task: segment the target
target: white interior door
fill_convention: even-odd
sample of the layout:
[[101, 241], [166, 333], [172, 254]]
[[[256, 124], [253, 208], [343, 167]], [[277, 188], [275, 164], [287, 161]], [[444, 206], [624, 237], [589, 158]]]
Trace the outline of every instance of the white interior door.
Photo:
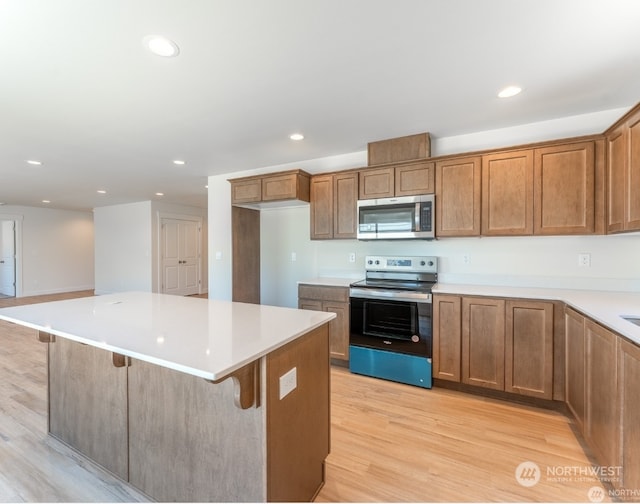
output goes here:
[[15, 273], [15, 222], [4, 220], [0, 222], [0, 295], [13, 297], [15, 294], [15, 284], [16, 280]]
[[200, 228], [198, 221], [162, 218], [162, 293], [181, 295], [199, 294], [200, 276], [200, 238], [199, 234]]

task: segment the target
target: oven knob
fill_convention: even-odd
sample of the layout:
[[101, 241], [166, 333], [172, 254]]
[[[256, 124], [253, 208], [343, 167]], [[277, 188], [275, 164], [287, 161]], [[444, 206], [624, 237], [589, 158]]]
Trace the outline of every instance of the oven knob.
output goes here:
[[367, 263], [367, 264], [372, 265], [373, 263], [373, 261], [372, 260], [368, 260]]
[[425, 264], [425, 261], [420, 261], [420, 265], [423, 266], [425, 266], [426, 262]]
[[434, 264], [434, 262], [433, 261], [429, 261], [428, 264], [429, 266], [433, 266]]
[[377, 259], [375, 262], [376, 265], [379, 265], [380, 263], [379, 259], [378, 261]]

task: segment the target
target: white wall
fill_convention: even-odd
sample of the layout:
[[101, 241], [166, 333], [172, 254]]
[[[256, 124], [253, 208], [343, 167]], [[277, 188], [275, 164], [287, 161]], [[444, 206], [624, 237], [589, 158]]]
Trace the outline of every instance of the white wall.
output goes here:
[[[361, 279], [364, 273], [364, 255], [371, 254], [433, 255], [440, 257], [440, 282], [465, 283], [640, 291], [640, 234], [615, 236], [569, 237], [520, 237], [446, 238], [429, 242], [419, 241], [362, 242], [350, 240], [310, 241], [309, 236], [309, 211], [308, 207], [261, 211], [261, 263], [262, 303], [286, 306], [297, 306], [296, 282], [318, 276], [343, 276]], [[214, 266], [210, 275], [210, 296], [225, 299], [231, 299], [231, 265], [230, 194], [228, 178], [298, 168], [315, 173], [366, 166], [366, 151], [239, 173], [209, 177], [210, 250], [213, 256], [217, 250], [221, 252], [221, 260], [210, 259]], [[625, 108], [506, 129], [440, 139], [432, 137], [432, 156], [459, 153], [603, 132], [629, 109]], [[590, 253], [592, 265], [588, 268], [578, 266], [577, 255], [583, 252]], [[350, 252], [356, 252], [356, 263], [349, 263], [348, 258]], [[291, 252], [296, 252], [296, 262], [291, 261]], [[469, 256], [469, 263], [464, 262], [464, 256]]]
[[97, 295], [131, 290], [152, 291], [152, 214], [150, 201], [136, 203], [94, 208], [95, 238], [95, 289]]
[[81, 212], [18, 206], [2, 206], [0, 210], [0, 219], [17, 220], [19, 227], [16, 238], [16, 246], [18, 257], [16, 271], [17, 296], [30, 296], [82, 290], [94, 289], [94, 237], [93, 216], [91, 212]]
[[200, 217], [203, 222], [202, 284], [201, 292], [207, 292], [208, 275], [207, 266], [208, 261], [206, 249], [208, 240], [207, 234], [206, 209], [158, 202], [145, 201], [137, 203], [99, 207], [94, 210], [96, 242], [95, 265], [95, 282], [97, 294], [136, 290], [159, 292], [161, 283], [159, 276], [160, 246], [160, 218], [164, 216], [174, 218], [185, 217]]

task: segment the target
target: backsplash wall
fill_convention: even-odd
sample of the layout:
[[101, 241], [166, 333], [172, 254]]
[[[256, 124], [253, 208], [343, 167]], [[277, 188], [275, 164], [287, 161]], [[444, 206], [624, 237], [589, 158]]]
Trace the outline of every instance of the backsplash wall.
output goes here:
[[[439, 257], [439, 282], [454, 283], [606, 290], [640, 291], [640, 233], [625, 235], [597, 236], [444, 238], [432, 241], [368, 241], [346, 240], [312, 241], [309, 237], [309, 206], [263, 211], [261, 217], [262, 303], [293, 307], [297, 306], [297, 282], [319, 277], [343, 277], [357, 279], [364, 278], [365, 255], [432, 255]], [[578, 266], [579, 253], [590, 253], [591, 267]], [[349, 253], [356, 253], [356, 263], [349, 263]]]

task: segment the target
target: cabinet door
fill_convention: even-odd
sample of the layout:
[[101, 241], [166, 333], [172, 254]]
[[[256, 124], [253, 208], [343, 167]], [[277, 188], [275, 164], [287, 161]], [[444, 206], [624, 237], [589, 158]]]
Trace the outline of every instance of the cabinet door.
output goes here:
[[580, 432], [584, 432], [586, 409], [586, 349], [585, 332], [584, 327], [585, 321], [584, 316], [568, 308], [565, 311], [565, 371], [566, 375], [565, 380], [565, 400], [568, 407], [575, 419]]
[[435, 162], [421, 162], [395, 167], [395, 196], [431, 194], [435, 191]]
[[548, 235], [593, 234], [595, 230], [595, 149], [594, 142], [583, 142], [572, 144], [535, 149], [534, 156], [534, 233]]
[[505, 367], [505, 391], [546, 399], [552, 399], [553, 393], [553, 304], [548, 302], [513, 300], [508, 300], [506, 304]]
[[493, 154], [482, 156], [482, 235], [530, 235], [533, 231], [533, 150], [519, 151]]
[[358, 172], [339, 173], [333, 176], [333, 238], [338, 239], [355, 239], [357, 235], [357, 210], [358, 188]]
[[392, 166], [388, 168], [374, 169], [360, 171], [359, 178], [359, 199], [371, 199], [391, 197], [395, 196], [395, 170]]
[[333, 239], [333, 196], [334, 184], [332, 175], [313, 176], [310, 183], [310, 237], [312, 240], [317, 239]]
[[624, 133], [625, 128], [622, 126], [612, 132], [607, 139], [607, 233], [615, 232], [624, 230], [625, 204], [625, 184], [626, 162], [626, 137]]
[[323, 311], [335, 313], [338, 316], [329, 323], [329, 337], [330, 357], [338, 359], [345, 360], [349, 360], [349, 303], [323, 302]]
[[629, 155], [626, 173], [627, 182], [626, 199], [627, 197], [625, 226], [627, 230], [640, 230], [640, 113], [639, 113], [628, 122], [628, 131]]
[[62, 338], [56, 338], [54, 342], [48, 343], [49, 417], [49, 432], [55, 437], [73, 447], [124, 480], [128, 480], [129, 463], [128, 458], [128, 447], [127, 367], [115, 367], [112, 352]]
[[322, 302], [318, 300], [308, 299], [298, 299], [298, 308], [301, 309], [319, 311], [323, 311]]
[[504, 360], [505, 338], [505, 301], [500, 299], [482, 298], [470, 298], [464, 297], [462, 301], [462, 379], [463, 383], [499, 390], [504, 390], [504, 379], [505, 373]]
[[437, 295], [433, 299], [433, 377], [456, 382], [461, 382], [461, 300], [459, 296]]
[[298, 192], [298, 175], [294, 173], [292, 174], [287, 174], [263, 177], [262, 182], [262, 201], [270, 201], [292, 199], [296, 199]]
[[623, 468], [622, 480], [619, 487], [629, 489], [640, 489], [640, 436], [640, 401], [638, 401], [638, 392], [640, 388], [640, 347], [620, 338], [618, 350], [619, 394], [619, 409], [621, 413], [620, 426], [620, 463]]
[[232, 193], [231, 198], [231, 203], [234, 204], [260, 202], [262, 198], [262, 181], [260, 177], [250, 179], [231, 182], [231, 189]]
[[587, 343], [587, 382], [586, 423], [585, 436], [601, 466], [615, 466], [618, 461], [618, 434], [619, 410], [617, 406], [617, 353], [616, 348], [617, 338], [615, 334], [590, 320], [585, 320], [585, 332]]
[[436, 235], [440, 237], [445, 236], [476, 236], [480, 235], [481, 199], [481, 157], [469, 157], [440, 161], [436, 162]]

